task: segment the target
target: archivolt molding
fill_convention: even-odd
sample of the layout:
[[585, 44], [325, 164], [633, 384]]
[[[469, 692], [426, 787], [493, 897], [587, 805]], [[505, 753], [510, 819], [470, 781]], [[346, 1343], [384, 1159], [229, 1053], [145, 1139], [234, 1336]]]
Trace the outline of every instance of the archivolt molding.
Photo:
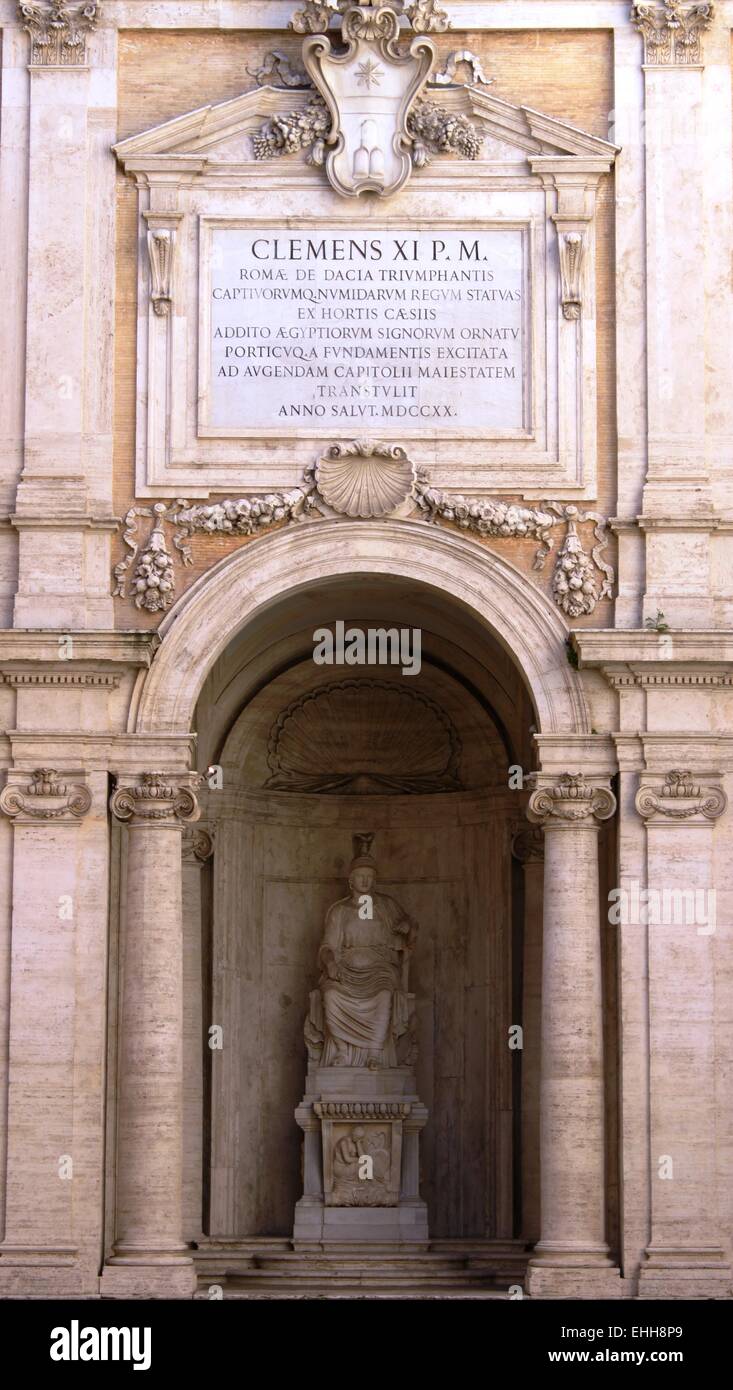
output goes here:
[[[114, 596], [132, 598], [136, 606], [151, 612], [165, 611], [173, 601], [175, 586], [174, 562], [166, 542], [165, 524], [176, 527], [172, 542], [184, 565], [192, 564], [191, 538], [197, 533], [249, 537], [285, 522], [308, 522], [324, 517], [353, 519], [421, 519], [432, 525], [448, 523], [479, 539], [529, 538], [540, 542], [534, 558], [534, 570], [541, 570], [554, 544], [553, 529], [563, 524], [567, 528], [555, 564], [552, 585], [553, 601], [571, 620], [593, 612], [600, 599], [612, 596], [615, 574], [604, 554], [609, 541], [607, 519], [597, 512], [550, 500], [532, 508], [497, 500], [449, 494], [431, 486], [427, 472], [412, 463], [403, 447], [367, 440], [333, 445], [305, 471], [302, 486], [289, 491], [192, 504], [181, 498], [171, 506], [133, 507], [127, 513], [123, 540], [130, 553], [114, 567]], [[578, 533], [578, 524], [593, 522], [596, 544], [588, 556]], [[155, 523], [141, 550], [137, 534], [137, 522], [140, 517], [153, 517]]]
[[198, 579], [164, 619], [159, 632], [163, 640], [141, 690], [134, 725], [138, 733], [186, 732], [190, 729], [198, 696], [212, 665], [255, 612], [297, 592], [348, 576], [393, 577], [411, 580], [466, 608], [491, 630], [523, 674], [533, 700], [540, 732], [586, 733], [591, 725], [581, 679], [566, 659], [567, 626], [555, 607], [511, 564], [453, 530], [440, 530], [389, 519], [350, 522], [347, 546], [341, 520], [323, 518], [317, 531], [305, 526], [288, 527], [235, 551]]
[[683, 821], [698, 816], [708, 820], [715, 820], [722, 815], [728, 805], [726, 794], [721, 786], [697, 784], [693, 779], [693, 774], [688, 770], [671, 770], [665, 774], [663, 785], [641, 784], [634, 801], [638, 812], [646, 820], [657, 818], [664, 820]]

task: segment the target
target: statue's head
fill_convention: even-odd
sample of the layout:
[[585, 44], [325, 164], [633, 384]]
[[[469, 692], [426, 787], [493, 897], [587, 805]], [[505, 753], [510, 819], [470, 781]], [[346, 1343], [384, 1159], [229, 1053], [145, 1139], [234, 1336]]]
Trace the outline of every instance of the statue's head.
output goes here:
[[362, 866], [353, 868], [349, 876], [348, 883], [351, 890], [361, 895], [366, 895], [370, 894], [374, 887], [376, 882], [376, 872], [375, 868], [367, 866]]
[[370, 894], [376, 882], [377, 870], [376, 862], [370, 852], [374, 837], [374, 832], [362, 833], [353, 835], [353, 844], [354, 856], [351, 862], [348, 881], [350, 889], [360, 894]]

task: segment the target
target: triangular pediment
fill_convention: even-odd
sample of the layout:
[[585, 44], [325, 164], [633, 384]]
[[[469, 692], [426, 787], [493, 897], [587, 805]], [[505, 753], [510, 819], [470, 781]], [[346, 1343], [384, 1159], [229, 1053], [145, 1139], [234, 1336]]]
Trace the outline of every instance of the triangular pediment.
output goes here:
[[[133, 171], [156, 167], [163, 156], [167, 167], [179, 157], [185, 166], [197, 165], [201, 168], [254, 161], [252, 137], [271, 117], [305, 109], [315, 94], [312, 89], [289, 90], [263, 85], [222, 103], [204, 106], [119, 142], [113, 149], [124, 168]], [[473, 165], [523, 162], [545, 156], [601, 160], [610, 168], [618, 151], [617, 147], [598, 137], [527, 106], [517, 105], [494, 96], [484, 87], [427, 88], [424, 98], [452, 112], [466, 116], [477, 124], [484, 138], [482, 157]], [[287, 157], [302, 160], [302, 153]]]

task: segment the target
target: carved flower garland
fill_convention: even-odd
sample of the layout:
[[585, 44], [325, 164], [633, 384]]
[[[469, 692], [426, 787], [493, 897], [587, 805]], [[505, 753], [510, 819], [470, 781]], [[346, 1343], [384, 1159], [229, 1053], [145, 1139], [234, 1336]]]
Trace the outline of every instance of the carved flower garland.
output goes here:
[[[598, 601], [612, 594], [615, 573], [603, 556], [609, 539], [605, 517], [594, 511], [581, 511], [575, 505], [549, 501], [533, 508], [502, 501], [445, 493], [431, 486], [427, 474], [415, 467], [401, 447], [366, 439], [333, 446], [306, 470], [302, 486], [289, 491], [193, 504], [181, 499], [171, 504], [129, 509], [122, 538], [130, 553], [114, 567], [115, 596], [130, 596], [137, 607], [153, 613], [166, 610], [173, 600], [175, 588], [173, 558], [167, 548], [164, 525], [176, 527], [172, 540], [185, 566], [193, 563], [189, 539], [196, 533], [249, 537], [278, 524], [311, 521], [320, 517], [422, 519], [431, 524], [449, 523], [480, 538], [527, 538], [539, 541], [533, 568], [541, 570], [553, 545], [552, 529], [565, 523], [567, 530], [555, 564], [552, 586], [554, 602], [571, 620], [593, 612]], [[588, 556], [577, 530], [578, 523], [593, 522], [596, 545]], [[139, 517], [153, 517], [155, 524], [141, 550], [137, 539], [137, 522]]]

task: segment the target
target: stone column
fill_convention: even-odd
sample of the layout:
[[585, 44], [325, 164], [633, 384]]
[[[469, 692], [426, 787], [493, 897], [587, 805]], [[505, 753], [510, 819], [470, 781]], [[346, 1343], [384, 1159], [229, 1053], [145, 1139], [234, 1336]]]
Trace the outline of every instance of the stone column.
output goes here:
[[183, 1230], [185, 1239], [199, 1242], [202, 1235], [204, 1048], [203, 1003], [204, 991], [202, 870], [211, 859], [214, 849], [213, 832], [198, 826], [184, 831], [182, 873], [183, 909]]
[[542, 972], [540, 1118], [541, 1183], [541, 1236], [528, 1270], [528, 1292], [535, 1297], [621, 1297], [624, 1287], [611, 1261], [605, 1238], [604, 1097], [598, 850], [598, 822], [614, 815], [616, 801], [608, 786], [586, 781], [582, 775], [563, 774], [556, 783], [544, 782], [531, 794], [528, 813], [530, 820], [543, 826], [545, 849]]
[[525, 1240], [533, 1243], [540, 1239], [540, 1084], [541, 1028], [542, 920], [542, 895], [544, 864], [544, 839], [539, 826], [525, 827], [513, 835], [512, 852], [524, 869], [524, 921], [523, 944], [521, 1110], [522, 1234]]
[[145, 773], [130, 783], [121, 780], [110, 801], [112, 814], [128, 824], [126, 907], [121, 964], [122, 981], [118, 1049], [115, 1251], [102, 1273], [102, 1295], [115, 1297], [190, 1296], [195, 1288], [195, 1270], [183, 1238], [183, 1010], [182, 827], [198, 818], [199, 808], [190, 786], [173, 774]]
[[713, 866], [713, 826], [728, 804], [716, 773], [707, 774], [703, 786], [687, 771], [674, 770], [664, 774], [645, 774], [635, 804], [647, 827], [647, 890], [638, 912], [638, 930], [647, 929], [649, 973], [651, 1237], [640, 1273], [639, 1295], [651, 1299], [729, 1297], [731, 1284], [730, 1255], [721, 1247], [716, 1166], [716, 1091], [715, 984], [716, 908]]

